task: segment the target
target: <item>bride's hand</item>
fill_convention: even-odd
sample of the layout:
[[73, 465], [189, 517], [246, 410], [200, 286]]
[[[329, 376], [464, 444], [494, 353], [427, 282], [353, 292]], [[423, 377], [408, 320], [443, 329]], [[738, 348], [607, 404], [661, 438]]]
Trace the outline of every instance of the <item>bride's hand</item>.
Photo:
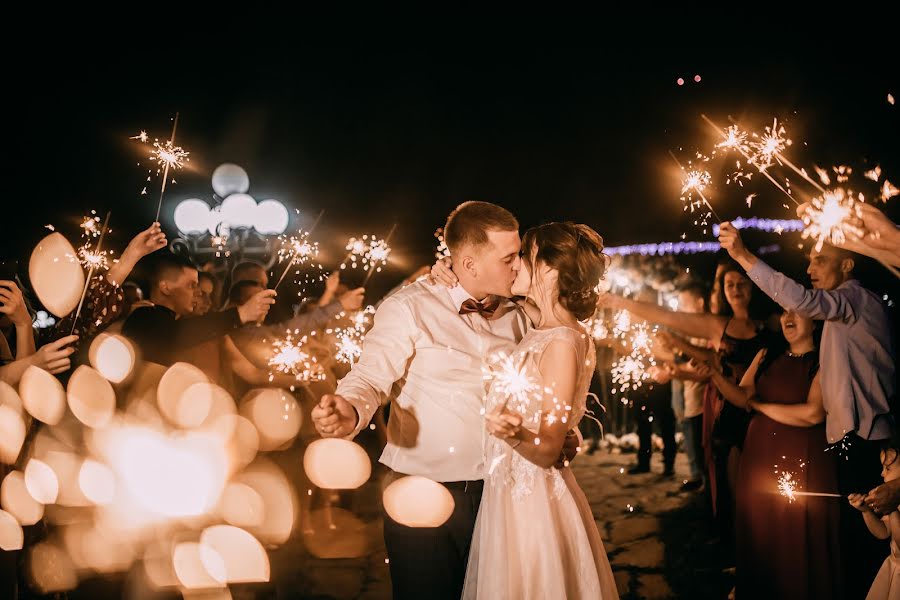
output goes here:
[[522, 420], [521, 416], [508, 410], [505, 406], [499, 406], [485, 415], [486, 427], [488, 432], [492, 435], [503, 440], [508, 440], [516, 438], [521, 430]]
[[438, 260], [431, 269], [431, 273], [429, 277], [429, 282], [433, 284], [438, 283], [442, 284], [449, 288], [455, 287], [458, 283], [458, 279], [451, 269], [452, 262], [450, 257], [445, 257]]

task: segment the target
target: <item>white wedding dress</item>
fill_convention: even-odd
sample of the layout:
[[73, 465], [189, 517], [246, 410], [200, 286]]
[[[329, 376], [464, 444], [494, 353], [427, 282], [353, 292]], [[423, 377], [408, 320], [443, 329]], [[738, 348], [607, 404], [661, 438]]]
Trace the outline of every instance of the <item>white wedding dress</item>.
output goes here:
[[[462, 598], [467, 599], [495, 600], [596, 599], [608, 600], [618, 598], [613, 574], [587, 500], [570, 469], [541, 468], [523, 458], [505, 442], [486, 434], [485, 453], [486, 476], [484, 490], [474, 532]], [[595, 363], [595, 352], [591, 338], [565, 326], [546, 330], [531, 330], [521, 341], [512, 357], [513, 363], [535, 382], [540, 383], [539, 361], [549, 341], [562, 340], [575, 345], [578, 361], [577, 381], [568, 420], [573, 429], [585, 414], [586, 400]], [[521, 413], [523, 426], [537, 434], [542, 416], [542, 385], [523, 401], [507, 402], [507, 408]], [[487, 394], [485, 408], [488, 412], [509, 399], [493, 384]]]

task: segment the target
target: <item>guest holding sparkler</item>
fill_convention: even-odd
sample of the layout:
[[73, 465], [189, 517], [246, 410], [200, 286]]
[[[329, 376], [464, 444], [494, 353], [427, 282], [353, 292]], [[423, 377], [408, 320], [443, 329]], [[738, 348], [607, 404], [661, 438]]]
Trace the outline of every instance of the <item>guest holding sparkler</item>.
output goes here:
[[[762, 290], [785, 308], [805, 317], [824, 321], [821, 352], [823, 403], [826, 414], [826, 437], [838, 454], [838, 481], [840, 494], [865, 493], [878, 485], [877, 459], [883, 442], [891, 437], [894, 427], [889, 401], [895, 393], [895, 366], [891, 327], [886, 309], [877, 296], [860, 285], [853, 275], [855, 261], [853, 253], [826, 244], [810, 252], [808, 272], [814, 289], [810, 290], [771, 268], [746, 248], [737, 229], [729, 223], [722, 223], [719, 237], [721, 244], [741, 265]], [[850, 505], [842, 504], [841, 525], [841, 544], [845, 591], [848, 598], [862, 598], [869, 583], [874, 577], [885, 549], [866, 532]]]
[[[875, 513], [868, 503], [868, 498], [861, 494], [849, 494], [848, 501], [852, 506], [862, 513], [863, 519], [871, 534], [880, 540], [890, 539], [890, 554], [884, 561], [873, 582], [865, 599], [869, 600], [894, 600], [900, 597], [900, 513], [895, 509], [882, 516]], [[900, 449], [894, 437], [893, 443], [881, 452], [882, 476], [886, 484], [900, 480]]]
[[188, 260], [172, 254], [163, 254], [155, 258], [152, 273], [150, 299], [154, 306], [138, 308], [128, 317], [123, 327], [123, 334], [131, 338], [142, 351], [144, 359], [168, 366], [177, 361], [180, 352], [185, 348], [226, 335], [244, 324], [259, 322], [265, 317], [276, 296], [275, 290], [263, 290], [256, 294], [247, 302], [238, 307], [189, 319], [185, 318], [193, 313], [198, 291], [198, 271]]
[[[724, 314], [698, 313], [672, 311], [650, 302], [641, 302], [610, 294], [601, 296], [600, 305], [629, 311], [637, 316], [688, 336], [710, 341], [726, 374], [734, 381], [739, 381], [761, 347], [765, 338], [763, 323], [751, 308], [751, 302], [755, 302], [752, 283], [734, 263], [721, 265], [717, 271], [718, 286], [723, 297], [718, 303]], [[733, 529], [734, 487], [741, 448], [749, 419], [744, 412], [723, 401], [714, 387], [709, 387], [704, 399], [703, 420], [703, 445], [707, 463], [709, 490], [721, 537], [727, 548], [732, 546]], [[698, 357], [707, 359], [711, 356], [697, 347], [690, 351]]]
[[741, 456], [736, 488], [737, 598], [764, 598], [825, 599], [842, 597], [839, 543], [840, 503], [831, 498], [802, 496], [789, 500], [777, 494], [779, 473], [787, 473], [805, 489], [832, 494], [837, 490], [837, 469], [835, 455], [827, 451], [814, 321], [787, 310], [780, 318], [784, 338], [774, 339], [756, 355], [739, 384], [707, 364], [697, 364], [700, 376], [708, 376], [727, 401], [739, 409], [756, 411], [749, 424]]

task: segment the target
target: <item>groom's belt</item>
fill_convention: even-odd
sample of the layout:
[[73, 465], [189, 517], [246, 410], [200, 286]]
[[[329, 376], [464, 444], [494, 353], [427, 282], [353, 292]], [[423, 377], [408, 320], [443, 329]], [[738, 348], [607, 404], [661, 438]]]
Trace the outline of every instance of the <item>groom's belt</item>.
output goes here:
[[470, 481], [440, 482], [443, 486], [452, 491], [456, 491], [480, 493], [483, 490], [484, 480], [472, 480]]

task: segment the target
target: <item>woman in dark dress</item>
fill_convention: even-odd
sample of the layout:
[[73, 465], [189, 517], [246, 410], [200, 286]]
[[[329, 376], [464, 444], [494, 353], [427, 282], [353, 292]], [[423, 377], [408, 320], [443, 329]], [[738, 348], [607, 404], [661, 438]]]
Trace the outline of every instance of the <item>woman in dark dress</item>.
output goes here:
[[835, 455], [828, 453], [824, 425], [824, 413], [818, 376], [818, 360], [813, 321], [789, 311], [780, 316], [784, 338], [759, 351], [739, 385], [709, 366], [700, 366], [734, 408], [754, 410], [744, 441], [736, 489], [737, 561], [737, 598], [780, 598], [824, 600], [841, 597], [841, 589], [838, 546], [839, 498], [798, 495], [792, 499], [780, 492], [779, 481], [789, 475], [798, 492], [837, 493]]

